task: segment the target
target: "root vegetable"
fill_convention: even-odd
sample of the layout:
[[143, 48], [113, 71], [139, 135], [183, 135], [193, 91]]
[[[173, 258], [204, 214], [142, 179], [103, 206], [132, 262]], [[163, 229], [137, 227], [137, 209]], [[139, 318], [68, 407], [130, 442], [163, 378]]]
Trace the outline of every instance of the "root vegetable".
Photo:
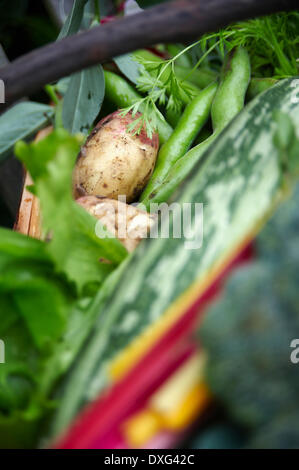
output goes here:
[[159, 143], [158, 134], [154, 134], [151, 139], [147, 136], [146, 129], [142, 129], [140, 133], [135, 135], [127, 130], [132, 121], [139, 117], [139, 113], [134, 117], [129, 113], [123, 117], [118, 111], [106, 117], [98, 123], [88, 138], [80, 153], [74, 171], [73, 180], [74, 198], [88, 195], [103, 196], [113, 199], [117, 199], [119, 195], [126, 196], [126, 201], [131, 202], [136, 200], [146, 185], [153, 171], [156, 161]]
[[141, 240], [146, 237], [149, 230], [156, 220], [156, 216], [140, 210], [135, 207], [116, 200], [103, 197], [89, 196], [79, 198], [76, 202], [94, 217], [101, 221], [102, 225], [106, 227], [109, 232], [117, 237], [130, 253], [133, 251]]

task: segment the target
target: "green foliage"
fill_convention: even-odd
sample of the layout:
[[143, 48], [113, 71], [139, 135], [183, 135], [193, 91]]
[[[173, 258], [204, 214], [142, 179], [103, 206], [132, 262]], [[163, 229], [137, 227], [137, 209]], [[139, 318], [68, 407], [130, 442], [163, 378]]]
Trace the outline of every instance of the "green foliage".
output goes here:
[[15, 144], [18, 140], [28, 138], [43, 126], [47, 124], [54, 113], [53, 108], [49, 106], [33, 102], [23, 102], [17, 104], [0, 116], [0, 133], [1, 137], [0, 144], [0, 161], [10, 154]]
[[86, 4], [88, 0], [74, 0], [72, 8], [59, 34], [58, 39], [61, 39], [65, 37], [76, 33], [79, 31], [83, 17], [84, 10], [85, 4]]
[[45, 243], [8, 230], [0, 229], [0, 261], [1, 265], [0, 288], [0, 337], [5, 343], [5, 363], [0, 366], [0, 447], [26, 447], [34, 444], [41, 419], [47, 416], [56, 405], [49, 397], [58, 379], [70, 366], [96, 318], [99, 313], [100, 303], [90, 309], [90, 298], [77, 299], [74, 290], [63, 276], [58, 275]]
[[63, 125], [67, 130], [73, 134], [80, 132], [87, 134], [97, 115], [99, 114], [105, 93], [105, 81], [103, 69], [101, 65], [97, 65], [88, 69], [83, 70], [71, 76], [63, 101], [62, 116]]
[[68, 313], [75, 299], [70, 288], [61, 277], [55, 274], [50, 256], [46, 253], [46, 247], [44, 243], [5, 229], [0, 229], [0, 263], [1, 267], [0, 286], [0, 336], [5, 345], [5, 364], [1, 364], [0, 371], [0, 427], [1, 445], [7, 441], [2, 439], [8, 426], [19, 437], [17, 428], [20, 421], [33, 422], [43, 413], [45, 402], [41, 397], [36, 399], [33, 406], [31, 401], [36, 392], [43, 364], [47, 357], [52, 354], [55, 344], [62, 334], [66, 326]]
[[299, 380], [298, 367], [291, 362], [290, 357], [291, 352], [290, 345], [299, 329], [298, 262], [298, 234], [299, 220], [298, 216], [299, 188], [298, 185], [293, 197], [281, 207], [257, 239], [258, 261], [237, 270], [231, 277], [220, 300], [210, 308], [200, 329], [200, 341], [208, 355], [206, 377], [212, 390], [234, 420], [251, 431], [249, 446], [262, 448], [267, 447], [298, 447], [298, 430], [295, 424], [299, 418], [297, 400], [299, 389]]
[[[35, 347], [42, 352], [47, 350], [60, 335], [65, 325], [66, 315], [68, 306], [65, 298], [62, 293], [61, 287], [53, 273], [52, 265], [48, 267], [29, 261], [10, 262], [5, 264], [5, 268], [0, 277], [0, 291], [7, 296], [2, 298], [2, 302], [18, 309], [20, 315], [24, 320], [33, 340]], [[7, 315], [7, 309], [3, 307], [2, 315]]]
[[141, 65], [134, 61], [131, 55], [132, 54], [124, 54], [124, 55], [114, 58], [114, 61], [123, 75], [124, 75], [132, 82], [136, 84], [138, 83], [138, 81], [140, 74]]
[[[234, 48], [242, 46], [249, 52], [252, 67], [253, 75], [259, 77], [273, 76], [278, 79], [297, 75], [299, 69], [298, 65], [299, 43], [297, 32], [299, 27], [299, 12], [278, 14], [234, 24], [223, 30], [207, 34], [186, 48], [177, 48], [177, 53], [170, 59], [163, 62], [137, 57], [138, 62], [142, 65], [137, 83], [137, 89], [147, 95], [143, 99], [135, 103], [135, 105], [125, 109], [125, 113], [133, 109], [133, 114], [142, 110], [144, 116], [135, 123], [134, 131], [139, 132], [144, 124], [147, 125], [150, 136], [156, 127], [157, 117], [160, 113], [159, 106], [166, 106], [169, 111], [180, 112], [185, 101], [184, 95], [192, 99], [192, 91], [186, 81], [202, 64], [219, 72], [226, 54]], [[182, 57], [187, 57], [188, 61], [194, 64], [183, 80], [179, 78], [175, 70], [175, 64], [178, 64]]]
[[273, 76], [276, 78], [282, 78], [297, 75], [299, 67], [298, 65], [299, 45], [298, 33], [299, 23], [299, 12], [291, 12], [289, 13], [281, 13], [234, 24], [223, 30], [214, 34], [211, 39], [211, 35], [205, 35], [199, 45], [197, 54], [201, 54], [216, 41], [220, 40], [219, 48], [217, 50], [220, 61], [223, 56], [225, 50], [231, 50], [232, 48], [242, 46], [249, 52], [254, 76], [262, 77], [265, 76]]
[[[109, 275], [128, 254], [119, 241], [113, 238], [98, 238], [95, 233], [96, 220], [73, 201], [71, 194], [71, 176], [74, 163], [80, 146], [81, 138], [75, 137], [60, 129], [39, 142], [29, 144], [18, 142], [15, 152], [26, 165], [34, 181], [32, 189], [40, 198], [44, 232], [50, 242], [39, 241], [9, 230], [0, 229], [0, 337], [5, 343], [5, 363], [0, 366], [0, 446], [33, 446], [41, 420], [48, 416], [56, 405], [51, 398], [51, 394], [58, 379], [68, 370], [101, 310], [103, 297], [111, 292], [112, 280]], [[105, 279], [104, 287], [92, 302], [92, 297]], [[111, 263], [100, 263], [103, 258]]]
[[299, 12], [292, 12], [290, 13], [281, 13], [233, 25], [228, 31], [232, 31], [233, 35], [230, 42], [232, 47], [238, 45], [242, 45], [248, 49], [252, 61], [253, 71], [255, 74], [263, 76], [264, 74], [273, 75], [278, 78], [282, 78], [290, 76], [297, 75], [299, 68], [298, 64], [299, 46], [298, 30], [299, 26]]
[[194, 96], [194, 88], [185, 80], [178, 77], [175, 70], [175, 64], [178, 59], [190, 49], [198, 43], [194, 43], [181, 51], [171, 59], [164, 61], [151, 60], [145, 57], [136, 56], [136, 61], [140, 64], [139, 75], [137, 81], [137, 89], [142, 93], [146, 95], [132, 105], [124, 109], [122, 113], [126, 114], [131, 111], [133, 116], [138, 112], [142, 112], [142, 116], [136, 119], [128, 130], [134, 134], [140, 133], [143, 126], [145, 125], [150, 138], [157, 127], [158, 119], [166, 120], [158, 108], [165, 105], [167, 110], [172, 110], [179, 113], [187, 99], [191, 100]]
[[[71, 183], [72, 172], [79, 149], [80, 138], [70, 136], [65, 130], [57, 130], [43, 140], [29, 144], [20, 141], [16, 147], [16, 155], [27, 167], [34, 181], [34, 192], [38, 195], [41, 205], [43, 228], [46, 235], [50, 234], [51, 240], [47, 245], [47, 250], [55, 262], [58, 271], [64, 272], [69, 279], [75, 283], [80, 291], [88, 284], [99, 283], [105, 278], [126, 255], [126, 251], [118, 240], [114, 238], [98, 238], [95, 233], [96, 220], [72, 200]], [[98, 262], [101, 259], [109, 260], [111, 264]]]
[[[105, 93], [105, 80], [102, 66], [99, 65], [85, 69], [72, 75], [70, 78], [60, 80], [57, 85], [58, 90], [62, 87], [64, 92], [64, 96], [62, 108], [62, 124], [70, 133], [75, 134], [79, 132], [87, 134], [101, 108]], [[58, 39], [77, 33], [82, 25], [83, 18], [87, 24], [87, 27], [92, 27], [98, 24], [100, 20], [98, 12], [85, 11], [84, 7], [90, 7], [91, 1], [87, 5], [87, 0], [75, 0], [72, 9], [67, 18], [59, 34]]]

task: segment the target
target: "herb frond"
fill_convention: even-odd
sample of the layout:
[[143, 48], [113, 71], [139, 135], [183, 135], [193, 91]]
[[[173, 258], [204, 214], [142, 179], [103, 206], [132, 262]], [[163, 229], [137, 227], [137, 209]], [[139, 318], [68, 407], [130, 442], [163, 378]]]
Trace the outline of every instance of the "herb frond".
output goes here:
[[235, 24], [225, 30], [233, 33], [227, 47], [232, 48], [238, 46], [242, 46], [246, 48], [250, 56], [251, 60], [253, 74], [257, 76], [273, 76], [276, 78], [283, 78], [293, 76], [298, 74], [299, 66], [298, 62], [299, 52], [299, 39], [298, 35], [299, 27], [299, 12], [284, 13], [276, 14], [261, 18]]
[[[190, 100], [194, 97], [194, 89], [186, 79], [182, 79], [178, 77], [175, 71], [175, 64], [181, 55], [185, 54], [200, 43], [202, 39], [188, 46], [173, 57], [162, 62], [152, 61], [139, 56], [135, 58], [141, 65], [141, 71], [136, 88], [142, 93], [146, 93], [146, 96], [137, 101], [132, 105], [122, 110], [123, 116], [131, 111], [133, 118], [138, 111], [142, 114], [133, 121], [127, 129], [134, 134], [139, 134], [144, 126], [146, 127], [148, 136], [151, 138], [157, 127], [158, 120], [166, 121], [158, 106], [166, 106], [166, 109], [173, 110], [179, 112], [181, 111], [186, 97]], [[219, 41], [212, 45], [209, 50], [211, 51], [218, 45]], [[198, 68], [205, 56], [198, 63], [194, 69]]]
[[[140, 133], [142, 127], [146, 126], [148, 135], [151, 136], [155, 130], [159, 119], [165, 120], [159, 109], [162, 106], [180, 113], [187, 98], [191, 100], [194, 96], [194, 91], [187, 79], [201, 66], [220, 71], [225, 54], [234, 48], [242, 46], [247, 50], [250, 56], [253, 76], [260, 77], [271, 77], [279, 79], [297, 75], [299, 71], [299, 12], [293, 12], [276, 14], [243, 22], [236, 23], [223, 30], [207, 34], [197, 41], [189, 45], [170, 59], [162, 61], [149, 60], [139, 56], [134, 57], [140, 64], [140, 74], [137, 86], [138, 90], [145, 96], [129, 107], [123, 110], [124, 115], [131, 111], [134, 117], [138, 111], [143, 114], [130, 126], [134, 133]], [[193, 65], [183, 79], [178, 77], [175, 71], [176, 61], [184, 54], [188, 54]]]

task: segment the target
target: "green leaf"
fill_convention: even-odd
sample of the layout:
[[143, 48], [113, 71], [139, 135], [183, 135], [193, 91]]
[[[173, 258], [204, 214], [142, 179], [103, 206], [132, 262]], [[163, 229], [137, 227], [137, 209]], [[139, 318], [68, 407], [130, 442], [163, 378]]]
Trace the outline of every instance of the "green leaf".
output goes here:
[[54, 114], [53, 108], [45, 105], [33, 102], [23, 102], [17, 104], [0, 116], [0, 160], [4, 159], [12, 151], [15, 144], [18, 140], [26, 138], [32, 135], [49, 121], [49, 120]]
[[[54, 265], [47, 249], [46, 243], [6, 229], [0, 229], [0, 335], [1, 339], [9, 326], [21, 316], [24, 320], [37, 348], [44, 352], [49, 349], [61, 333], [65, 323], [67, 305], [69, 301], [66, 300], [65, 282], [54, 273]], [[10, 295], [10, 301], [6, 296]]]
[[70, 81], [71, 77], [65, 77], [61, 79], [57, 82], [57, 83], [55, 87], [58, 93], [59, 93], [64, 96], [66, 94]]
[[1, 267], [1, 262], [5, 257], [9, 257], [9, 259], [29, 259], [46, 263], [49, 263], [51, 260], [46, 250], [46, 245], [42, 241], [29, 237], [17, 232], [7, 229], [0, 227], [0, 265]]
[[[17, 316], [1, 335], [5, 345], [5, 363], [0, 366], [0, 412], [10, 413], [16, 409], [24, 409], [28, 404], [30, 398], [30, 394], [34, 388], [34, 375], [38, 373], [38, 354], [31, 337], [23, 322], [17, 313]], [[7, 295], [4, 304], [2, 294], [0, 302], [1, 307], [10, 304], [10, 308], [18, 313], [17, 309], [13, 301], [12, 297]], [[1, 312], [1, 318], [4, 314], [6, 312]]]
[[79, 149], [79, 139], [61, 129], [55, 131], [43, 140], [29, 144], [21, 142], [16, 145], [16, 154], [20, 160], [24, 162], [33, 178], [35, 186], [35, 192], [40, 200], [44, 234], [50, 234], [51, 240], [47, 245], [47, 251], [55, 263], [57, 271], [65, 273], [68, 279], [74, 282], [80, 292], [89, 285], [99, 285], [104, 279], [126, 256], [127, 252], [121, 243], [116, 238], [97, 238], [95, 227], [97, 220], [91, 216], [73, 200], [71, 189], [72, 172]]
[[121, 72], [132, 82], [136, 84], [137, 84], [138, 80], [140, 76], [140, 68], [142, 67], [137, 61], [133, 59], [131, 54], [124, 54], [124, 55], [114, 58], [114, 61], [118, 67]]
[[62, 115], [64, 127], [73, 134], [79, 132], [87, 133], [92, 125], [94, 120], [100, 111], [105, 92], [105, 80], [102, 65], [98, 65], [93, 67], [72, 75], [66, 93], [64, 97]]
[[67, 36], [77, 33], [80, 27], [81, 23], [83, 17], [84, 7], [88, 0], [74, 0], [72, 8], [63, 26], [57, 39], [59, 40]]
[[0, 292], [10, 293], [12, 299], [20, 315], [23, 319], [34, 341], [35, 346], [41, 351], [48, 352], [52, 349], [54, 343], [60, 336], [65, 326], [67, 313], [69, 306], [63, 291], [62, 286], [53, 275], [53, 268], [48, 270], [43, 266], [27, 261], [26, 262], [8, 263], [0, 277]]

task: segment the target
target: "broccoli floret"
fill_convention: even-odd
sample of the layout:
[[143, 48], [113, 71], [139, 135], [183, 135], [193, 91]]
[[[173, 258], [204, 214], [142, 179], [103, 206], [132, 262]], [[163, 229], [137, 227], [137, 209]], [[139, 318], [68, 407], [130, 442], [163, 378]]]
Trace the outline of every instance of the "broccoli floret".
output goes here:
[[[223, 404], [233, 420], [251, 430], [252, 439], [249, 445], [255, 447], [299, 447], [299, 413], [297, 399], [299, 395], [299, 366], [291, 362], [291, 341], [299, 336], [299, 188], [297, 188], [291, 200], [285, 203], [266, 227], [258, 239], [257, 246], [259, 257], [257, 261], [239, 269], [233, 274], [227, 284], [221, 299], [209, 309], [200, 329], [200, 341], [208, 355], [206, 378], [211, 389]], [[287, 425], [289, 416], [291, 425]]]
[[272, 421], [259, 429], [257, 431], [248, 442], [247, 447], [254, 449], [298, 449], [299, 443], [298, 413], [291, 413], [286, 415], [282, 415]]
[[291, 260], [296, 260], [299, 264], [299, 218], [298, 214], [299, 200], [299, 185], [297, 185], [291, 198], [279, 208], [272, 219], [268, 222], [264, 230], [259, 235], [256, 242], [259, 259], [266, 259], [271, 262], [277, 264]]
[[198, 435], [193, 438], [191, 443], [190, 448], [195, 449], [238, 449], [243, 446], [243, 442], [244, 440], [242, 434], [233, 426], [229, 424], [220, 422], [220, 423], [210, 426], [203, 432], [201, 431]]

